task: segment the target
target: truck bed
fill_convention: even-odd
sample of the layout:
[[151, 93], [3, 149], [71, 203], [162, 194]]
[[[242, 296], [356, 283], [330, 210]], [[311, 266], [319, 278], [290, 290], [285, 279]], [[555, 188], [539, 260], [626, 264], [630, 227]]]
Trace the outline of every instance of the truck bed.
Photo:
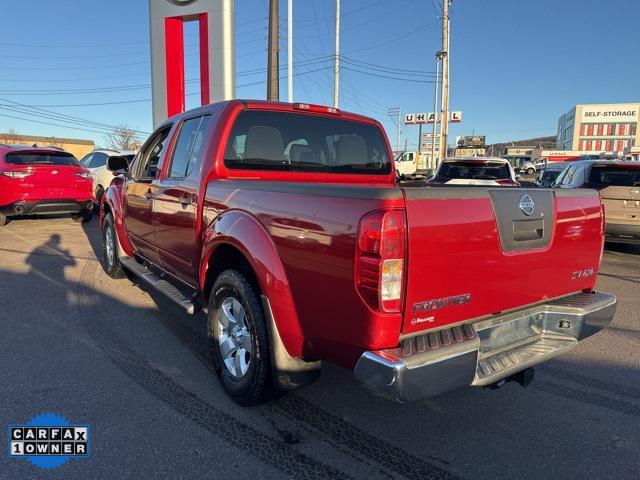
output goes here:
[[[228, 211], [242, 211], [257, 219], [270, 234], [285, 269], [303, 335], [301, 339], [290, 338], [291, 343], [302, 342], [301, 353], [310, 356], [317, 356], [351, 368], [362, 351], [393, 347], [398, 344], [400, 332], [404, 336], [532, 304], [593, 288], [602, 248], [600, 205], [597, 193], [587, 190], [558, 191], [518, 188], [476, 188], [448, 186], [328, 184], [227, 179], [209, 182], [205, 203], [209, 222]], [[390, 314], [372, 311], [360, 298], [354, 284], [354, 262], [359, 218], [368, 212], [388, 208], [405, 208], [408, 228], [404, 313]], [[513, 240], [513, 229], [519, 220], [517, 204], [520, 196], [529, 194], [538, 206], [532, 218], [522, 215], [525, 225]], [[592, 272], [574, 279], [574, 272]], [[541, 238], [529, 238], [541, 229]]]

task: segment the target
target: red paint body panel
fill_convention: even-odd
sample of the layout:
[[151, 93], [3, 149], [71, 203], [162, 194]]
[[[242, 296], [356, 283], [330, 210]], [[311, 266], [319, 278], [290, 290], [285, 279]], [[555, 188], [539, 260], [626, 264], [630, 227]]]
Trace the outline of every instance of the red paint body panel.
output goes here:
[[[228, 170], [222, 158], [234, 120], [243, 109], [265, 109], [298, 113], [290, 104], [235, 100], [206, 106], [169, 120], [174, 138], [184, 118], [206, 114], [211, 115], [199, 181], [187, 187], [194, 200], [194, 221], [163, 207], [153, 207], [154, 231], [151, 241], [159, 257], [156, 265], [203, 291], [210, 259], [216, 260], [217, 249], [224, 244], [238, 248], [253, 268], [262, 292], [269, 297], [277, 328], [290, 355], [324, 359], [351, 368], [363, 351], [395, 347], [401, 335], [474, 318], [593, 288], [596, 276], [571, 281], [571, 271], [592, 267], [598, 270], [603, 241], [601, 209], [597, 196], [570, 197], [566, 194], [553, 198], [555, 221], [550, 246], [533, 250], [505, 253], [501, 248], [494, 211], [490, 198], [412, 199], [395, 182], [395, 169], [386, 175], [274, 171]], [[407, 255], [405, 259], [404, 312], [387, 315], [368, 307], [356, 289], [354, 281], [357, 230], [361, 218], [370, 211], [393, 208], [405, 209], [407, 221]], [[468, 293], [473, 297], [470, 303], [438, 311], [433, 323], [411, 325], [411, 307], [415, 302]], [[130, 242], [128, 214], [122, 208], [122, 178], [118, 178], [104, 196], [115, 216], [121, 243], [127, 255], [142, 253]], [[167, 160], [176, 140], [172, 138], [154, 183], [167, 198], [176, 187], [166, 180]], [[381, 126], [375, 120], [339, 111], [339, 118]], [[196, 266], [191, 279], [187, 270], [177, 272], [177, 262]], [[189, 251], [175, 250], [176, 237], [184, 246], [190, 238]], [[317, 112], [312, 115], [326, 116], [335, 114]], [[418, 187], [437, 190], [449, 187]]]
[[[258, 232], [240, 228], [236, 225], [224, 236], [235, 238], [235, 243], [246, 245], [251, 257], [255, 257], [262, 263], [274, 266], [267, 269], [271, 273], [264, 278], [263, 290], [271, 280], [288, 287], [294, 303], [275, 301], [269, 295], [277, 324], [285, 343], [292, 354], [323, 358], [342, 365], [352, 365], [363, 350], [373, 350], [396, 345], [402, 319], [400, 314], [384, 314], [370, 310], [359, 297], [353, 280], [356, 236], [359, 219], [369, 211], [397, 206], [402, 199], [392, 200], [358, 199], [321, 194], [322, 188], [313, 194], [280, 192], [261, 189], [262, 182], [254, 181], [252, 186], [243, 182], [240, 186], [233, 181], [213, 181], [208, 185], [206, 205], [224, 219], [228, 216], [249, 215], [260, 228]], [[301, 192], [305, 189], [304, 184], [298, 184]]]
[[[67, 166], [59, 165], [39, 165], [35, 164], [25, 165], [10, 164], [5, 161], [5, 155], [16, 151], [12, 149], [1, 147], [0, 152], [0, 171], [23, 172], [29, 175], [21, 179], [8, 177], [0, 173], [0, 207], [17, 202], [36, 202], [50, 200], [71, 200], [79, 203], [89, 201], [94, 199], [92, 180], [76, 175], [88, 171], [80, 165]], [[36, 149], [33, 153], [47, 153], [46, 149]], [[22, 149], [17, 151], [23, 153], [30, 153], [30, 150]], [[61, 153], [53, 149], [51, 153]]]

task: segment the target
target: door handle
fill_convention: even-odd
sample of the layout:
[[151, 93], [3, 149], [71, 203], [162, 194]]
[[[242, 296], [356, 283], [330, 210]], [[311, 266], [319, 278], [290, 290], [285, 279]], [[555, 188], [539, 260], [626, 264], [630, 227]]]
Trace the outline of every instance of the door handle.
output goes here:
[[150, 189], [144, 194], [144, 195], [147, 200], [149, 200], [153, 199], [154, 196]]
[[180, 200], [181, 205], [186, 207], [187, 206], [191, 205], [193, 202], [193, 201], [192, 197], [182, 197]]

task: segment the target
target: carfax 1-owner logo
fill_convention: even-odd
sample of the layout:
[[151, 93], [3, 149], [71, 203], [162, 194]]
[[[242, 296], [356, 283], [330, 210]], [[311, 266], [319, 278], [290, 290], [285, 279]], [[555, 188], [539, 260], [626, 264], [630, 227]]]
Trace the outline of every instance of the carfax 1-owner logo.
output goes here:
[[27, 460], [37, 467], [45, 469], [51, 469], [59, 467], [70, 460], [76, 458], [88, 458], [90, 451], [90, 430], [88, 425], [72, 424], [60, 415], [48, 413], [38, 415], [26, 424], [22, 425], [13, 424], [8, 427], [9, 457], [14, 458], [22, 458]]

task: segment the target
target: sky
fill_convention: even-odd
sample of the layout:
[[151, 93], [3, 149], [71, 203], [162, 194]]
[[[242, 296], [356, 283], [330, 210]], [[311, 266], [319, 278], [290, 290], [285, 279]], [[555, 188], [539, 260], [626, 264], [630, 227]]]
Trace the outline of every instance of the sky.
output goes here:
[[[463, 122], [451, 126], [450, 135], [486, 135], [489, 143], [508, 141], [556, 134], [557, 118], [577, 103], [640, 102], [640, 0], [454, 0], [451, 9], [451, 76], [450, 109], [463, 111]], [[127, 125], [145, 136], [152, 130], [148, 0], [36, 0], [6, 1], [1, 2], [2, 27], [0, 31], [0, 132], [90, 139], [103, 146], [105, 134], [115, 125]], [[374, 117], [382, 121], [394, 146], [396, 142], [396, 126], [387, 109], [397, 107], [404, 113], [433, 111], [435, 52], [440, 49], [440, 0], [341, 0], [341, 44], [342, 63], [340, 108]], [[294, 0], [294, 101], [331, 105], [333, 100], [332, 62], [335, 0]], [[236, 97], [264, 99], [266, 95], [267, 31], [268, 0], [235, 0], [236, 61]], [[189, 25], [185, 31], [187, 79], [187, 107], [198, 107], [196, 29]], [[280, 0], [281, 26], [281, 76], [286, 78], [286, 0]], [[401, 146], [416, 147], [418, 133], [417, 126], [402, 126]], [[286, 101], [287, 81], [280, 81], [280, 98]]]

